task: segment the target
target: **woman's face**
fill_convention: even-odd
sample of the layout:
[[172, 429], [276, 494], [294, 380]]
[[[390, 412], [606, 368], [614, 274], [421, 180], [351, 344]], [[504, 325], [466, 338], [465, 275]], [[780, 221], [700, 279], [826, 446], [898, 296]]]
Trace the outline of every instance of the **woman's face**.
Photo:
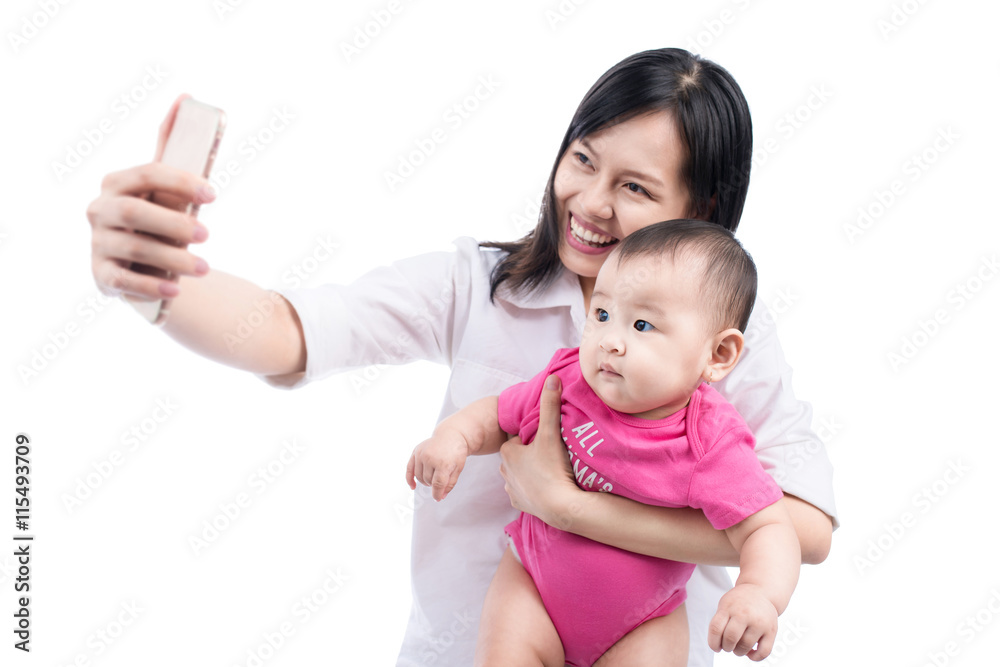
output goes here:
[[637, 230], [660, 221], [689, 217], [691, 209], [689, 194], [681, 178], [680, 167], [687, 152], [672, 117], [664, 111], [639, 116], [596, 132], [572, 142], [558, 165], [553, 186], [560, 228], [559, 255], [563, 265], [581, 277], [581, 283], [588, 294], [604, 261], [619, 240]]

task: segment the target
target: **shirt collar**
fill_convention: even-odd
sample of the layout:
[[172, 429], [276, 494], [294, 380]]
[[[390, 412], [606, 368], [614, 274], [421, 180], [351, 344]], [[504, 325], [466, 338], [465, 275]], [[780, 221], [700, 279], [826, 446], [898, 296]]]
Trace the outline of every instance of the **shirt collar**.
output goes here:
[[569, 306], [573, 311], [583, 309], [583, 296], [578, 277], [576, 274], [562, 267], [558, 275], [547, 288], [538, 289], [527, 292], [513, 292], [506, 283], [500, 286], [495, 294], [497, 298], [519, 308], [532, 309], [539, 309], [565, 306]]

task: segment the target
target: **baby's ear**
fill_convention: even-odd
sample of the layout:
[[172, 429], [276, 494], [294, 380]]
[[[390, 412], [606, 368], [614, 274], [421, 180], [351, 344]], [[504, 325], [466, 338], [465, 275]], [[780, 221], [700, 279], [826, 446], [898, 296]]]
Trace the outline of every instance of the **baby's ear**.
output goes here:
[[744, 336], [738, 329], [732, 328], [718, 333], [713, 339], [710, 359], [704, 370], [703, 379], [708, 383], [720, 381], [728, 375], [740, 359], [744, 344]]

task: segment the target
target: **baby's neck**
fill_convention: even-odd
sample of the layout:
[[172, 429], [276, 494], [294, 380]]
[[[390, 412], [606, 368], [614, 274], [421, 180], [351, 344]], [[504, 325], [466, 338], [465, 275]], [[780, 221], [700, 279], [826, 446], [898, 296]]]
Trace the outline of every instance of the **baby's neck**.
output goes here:
[[691, 398], [690, 394], [683, 402], [677, 403], [671, 405], [661, 406], [642, 413], [631, 414], [631, 416], [642, 419], [651, 420], [658, 420], [665, 419], [685, 408], [689, 405]]

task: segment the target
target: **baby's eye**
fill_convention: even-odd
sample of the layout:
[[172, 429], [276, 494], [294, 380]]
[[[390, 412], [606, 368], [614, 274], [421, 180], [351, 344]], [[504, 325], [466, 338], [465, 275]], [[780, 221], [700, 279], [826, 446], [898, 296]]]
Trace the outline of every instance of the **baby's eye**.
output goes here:
[[641, 332], [645, 332], [653, 330], [655, 327], [648, 322], [643, 320], [637, 320], [634, 324], [635, 329]]
[[600, 308], [596, 308], [595, 313], [596, 319], [600, 322], [605, 322], [608, 320], [609, 316], [608, 312]]

